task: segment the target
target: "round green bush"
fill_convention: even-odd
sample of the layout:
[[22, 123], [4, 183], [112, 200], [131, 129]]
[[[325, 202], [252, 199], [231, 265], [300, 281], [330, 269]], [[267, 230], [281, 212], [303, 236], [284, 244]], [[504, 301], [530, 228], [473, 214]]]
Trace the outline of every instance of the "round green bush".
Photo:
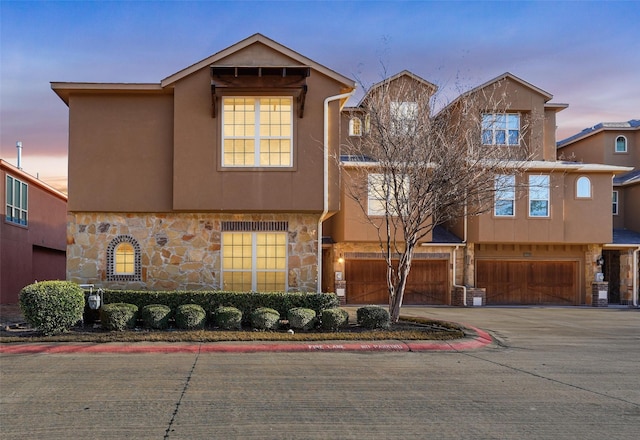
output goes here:
[[65, 281], [46, 281], [24, 286], [19, 295], [19, 304], [25, 320], [32, 326], [40, 330], [44, 335], [51, 335], [67, 331], [82, 320], [85, 303], [84, 292], [77, 284]]
[[316, 317], [316, 312], [312, 309], [297, 307], [298, 308], [293, 308], [288, 311], [288, 319], [290, 328], [294, 329], [309, 330], [313, 328], [317, 322]]
[[324, 330], [331, 331], [338, 331], [339, 329], [347, 326], [349, 318], [349, 314], [346, 310], [339, 308], [330, 308], [322, 311], [321, 316], [321, 326]]
[[112, 331], [122, 331], [136, 327], [138, 308], [136, 305], [125, 303], [110, 303], [102, 306], [100, 310], [100, 318], [102, 326], [104, 329]]
[[177, 307], [175, 315], [176, 326], [180, 329], [192, 330], [197, 329], [203, 329], [206, 321], [206, 312], [202, 306], [195, 304], [184, 304]]
[[241, 329], [242, 319], [242, 312], [238, 309], [234, 307], [224, 306], [220, 306], [214, 311], [213, 315], [213, 319], [214, 325], [222, 329], [228, 330], [231, 329]]
[[278, 311], [271, 308], [261, 307], [254, 310], [251, 314], [251, 324], [253, 328], [263, 330], [270, 330], [277, 329], [278, 325], [279, 325], [280, 315]]
[[165, 305], [159, 304], [151, 304], [143, 307], [140, 312], [143, 322], [145, 327], [153, 329], [167, 329], [169, 325], [169, 321], [171, 317], [171, 308]]
[[390, 316], [387, 309], [376, 305], [368, 305], [357, 309], [357, 323], [365, 328], [372, 329], [380, 328], [385, 329], [389, 328], [390, 324]]

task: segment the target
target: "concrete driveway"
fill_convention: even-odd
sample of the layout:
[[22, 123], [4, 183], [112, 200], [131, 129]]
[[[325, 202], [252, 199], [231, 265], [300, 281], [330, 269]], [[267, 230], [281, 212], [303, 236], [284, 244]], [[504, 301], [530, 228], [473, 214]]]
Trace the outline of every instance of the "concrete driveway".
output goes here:
[[176, 354], [64, 354], [0, 355], [0, 439], [23, 439], [127, 438], [138, 439], [361, 439], [636, 439], [640, 430], [640, 311], [631, 309], [561, 308], [438, 308], [406, 307], [403, 314], [424, 316], [465, 323], [490, 331], [497, 342], [479, 350], [460, 352], [255, 353], [235, 354], [206, 353]]

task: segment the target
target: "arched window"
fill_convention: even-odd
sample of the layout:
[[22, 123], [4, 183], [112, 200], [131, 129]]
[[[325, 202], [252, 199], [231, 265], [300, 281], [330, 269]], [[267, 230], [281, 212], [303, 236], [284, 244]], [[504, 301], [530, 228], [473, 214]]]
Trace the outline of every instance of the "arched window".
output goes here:
[[355, 117], [350, 119], [349, 124], [349, 135], [352, 136], [361, 136], [362, 132], [362, 124], [360, 119]]
[[107, 249], [107, 280], [112, 281], [137, 281], [141, 280], [141, 255], [139, 243], [133, 237], [126, 235], [121, 235], [112, 240]]
[[589, 177], [582, 176], [577, 179], [576, 184], [576, 198], [591, 198], [591, 183]]
[[616, 137], [615, 144], [615, 152], [618, 153], [626, 153], [627, 151], [627, 140], [623, 135], [622, 137], [621, 135]]

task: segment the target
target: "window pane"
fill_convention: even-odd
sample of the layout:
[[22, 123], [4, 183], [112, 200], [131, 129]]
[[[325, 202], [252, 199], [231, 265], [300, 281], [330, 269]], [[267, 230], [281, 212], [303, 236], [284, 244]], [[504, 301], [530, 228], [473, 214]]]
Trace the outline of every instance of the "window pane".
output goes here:
[[498, 200], [495, 204], [495, 216], [514, 216], [513, 201], [507, 200]]
[[517, 130], [509, 130], [509, 135], [508, 144], [511, 145], [517, 145], [519, 142], [519, 131]]
[[489, 145], [493, 144], [493, 132], [490, 130], [483, 130], [482, 135], [482, 143], [485, 145]]
[[622, 136], [620, 136], [616, 138], [616, 144], [615, 151], [618, 152], [626, 152], [626, 139]]
[[576, 196], [582, 198], [587, 198], [591, 197], [591, 184], [589, 178], [585, 177], [581, 177], [577, 179]]
[[135, 270], [135, 264], [134, 257], [135, 255], [133, 246], [129, 243], [121, 243], [116, 247], [115, 252], [115, 267], [114, 274], [133, 274]]
[[506, 134], [504, 130], [496, 130], [495, 133], [495, 143], [499, 145], [503, 145], [506, 144]]
[[13, 187], [14, 179], [9, 176], [7, 176], [6, 192], [6, 196], [7, 200], [6, 203], [10, 205], [13, 205]]
[[548, 215], [548, 202], [541, 200], [531, 200], [530, 203], [530, 216], [534, 216], [547, 217]]

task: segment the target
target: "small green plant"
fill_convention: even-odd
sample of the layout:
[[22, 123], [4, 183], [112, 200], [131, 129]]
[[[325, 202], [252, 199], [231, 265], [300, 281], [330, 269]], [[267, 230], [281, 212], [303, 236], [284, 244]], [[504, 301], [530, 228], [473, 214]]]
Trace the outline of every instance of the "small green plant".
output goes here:
[[171, 310], [169, 306], [158, 304], [151, 304], [143, 307], [140, 312], [141, 317], [145, 326], [145, 327], [153, 329], [167, 329], [169, 325], [169, 321], [171, 317]]
[[102, 326], [104, 329], [112, 331], [123, 331], [126, 329], [134, 328], [136, 324], [138, 312], [138, 308], [136, 305], [124, 303], [112, 303], [103, 305], [100, 311], [100, 318]]
[[213, 319], [214, 325], [222, 329], [228, 330], [233, 329], [241, 330], [242, 321], [242, 312], [238, 309], [234, 307], [226, 306], [221, 306], [216, 309], [213, 314]]
[[175, 316], [176, 326], [180, 329], [192, 330], [204, 328], [206, 320], [206, 312], [202, 306], [195, 304], [184, 304], [177, 307]]
[[274, 309], [264, 307], [260, 307], [255, 310], [251, 313], [251, 324], [253, 328], [263, 330], [272, 330], [277, 329], [278, 325], [279, 325], [280, 315], [278, 311]]
[[368, 329], [387, 329], [390, 325], [390, 316], [387, 309], [376, 305], [368, 305], [357, 309], [357, 323], [361, 326]]
[[342, 328], [347, 327], [349, 318], [349, 314], [346, 310], [339, 308], [324, 309], [321, 315], [321, 326], [323, 330], [335, 332]]
[[309, 330], [313, 328], [317, 322], [316, 317], [316, 312], [312, 309], [297, 307], [298, 308], [293, 308], [288, 311], [288, 319], [290, 328], [295, 329], [305, 330]]
[[65, 332], [82, 320], [85, 303], [83, 290], [75, 283], [63, 281], [46, 281], [24, 286], [19, 295], [19, 304], [26, 321], [35, 328], [39, 329], [45, 335], [52, 335]]

